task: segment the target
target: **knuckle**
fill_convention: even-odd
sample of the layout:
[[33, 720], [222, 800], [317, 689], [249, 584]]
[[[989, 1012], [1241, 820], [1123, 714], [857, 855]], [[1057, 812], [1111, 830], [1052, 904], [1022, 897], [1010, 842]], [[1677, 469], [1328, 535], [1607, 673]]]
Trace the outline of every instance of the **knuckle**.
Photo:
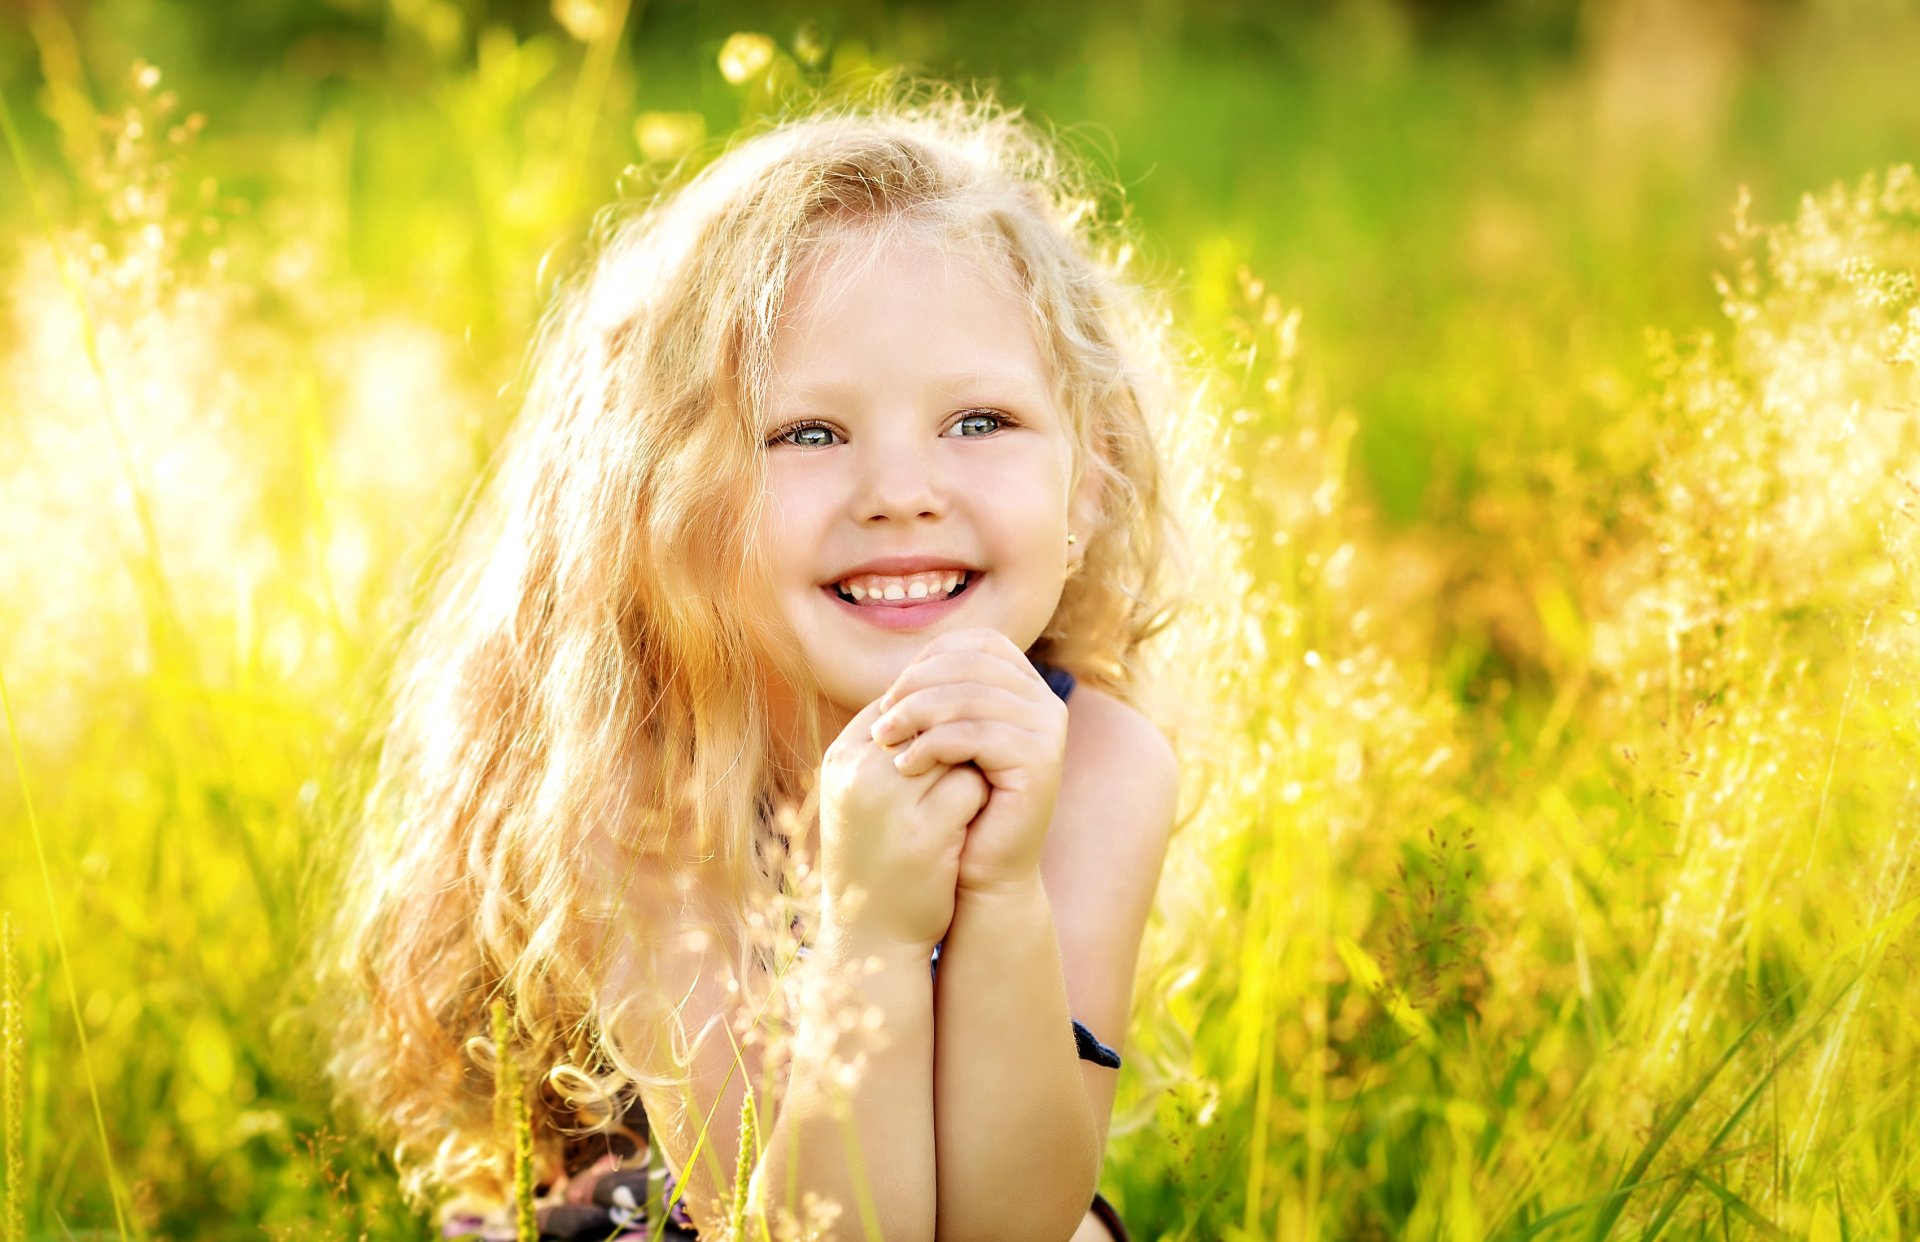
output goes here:
[[940, 722], [931, 725], [922, 731], [914, 742], [923, 748], [944, 753], [951, 743], [959, 726], [956, 722]]

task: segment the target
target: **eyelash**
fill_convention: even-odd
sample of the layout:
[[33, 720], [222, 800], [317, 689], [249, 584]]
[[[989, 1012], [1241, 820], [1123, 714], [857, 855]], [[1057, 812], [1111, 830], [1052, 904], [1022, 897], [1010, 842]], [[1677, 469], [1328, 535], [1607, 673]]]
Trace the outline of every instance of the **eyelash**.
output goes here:
[[[800, 431], [815, 428], [836, 431], [831, 425], [820, 420], [808, 419], [789, 424], [773, 434], [767, 441], [768, 447], [784, 443], [800, 448], [816, 448], [831, 447], [825, 445], [807, 446], [795, 445], [787, 438]], [[965, 412], [954, 426], [973, 418], [984, 417], [996, 420], [999, 425], [996, 431], [1020, 426], [1019, 422], [1009, 415], [993, 409], [973, 409]], [[989, 438], [989, 436], [969, 436], [959, 438]]]

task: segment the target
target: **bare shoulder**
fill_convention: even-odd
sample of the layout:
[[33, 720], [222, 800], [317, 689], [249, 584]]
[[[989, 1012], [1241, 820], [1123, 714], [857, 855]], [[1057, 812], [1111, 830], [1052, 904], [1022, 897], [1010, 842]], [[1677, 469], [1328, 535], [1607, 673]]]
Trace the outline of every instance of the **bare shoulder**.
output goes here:
[[1124, 750], [1132, 748], [1128, 758], [1145, 758], [1148, 751], [1155, 761], [1164, 761], [1164, 773], [1171, 775], [1175, 765], [1175, 753], [1171, 744], [1157, 725], [1143, 713], [1117, 696], [1085, 683], [1075, 685], [1067, 700], [1071, 731], [1079, 731], [1090, 741]]
[[[1069, 720], [1065, 762], [1062, 778], [1062, 799], [1102, 803], [1107, 810], [1137, 804], [1141, 814], [1122, 815], [1116, 826], [1133, 826], [1164, 844], [1164, 834], [1169, 830], [1179, 774], [1176, 752], [1163, 732], [1146, 715], [1116, 696], [1090, 686], [1076, 686], [1068, 700]], [[1161, 824], [1157, 811], [1164, 806], [1168, 821]], [[1100, 834], [1111, 843], [1112, 832]]]
[[1128, 966], [1149, 912], [1173, 826], [1180, 775], [1175, 751], [1163, 732], [1139, 710], [1110, 694], [1085, 685], [1076, 687], [1068, 699], [1069, 725], [1060, 793], [1041, 865], [1065, 950], [1070, 956], [1099, 944], [1103, 953], [1122, 946]]
[[[1068, 698], [1069, 723], [1060, 792], [1040, 864], [1061, 955], [1070, 1013], [1124, 1055], [1136, 965], [1144, 931], [1152, 911], [1176, 813], [1179, 773], [1175, 750], [1151, 719], [1122, 700], [1089, 686], [1080, 686]], [[1083, 1062], [1082, 1075], [1104, 1145], [1117, 1079], [1111, 1070]]]

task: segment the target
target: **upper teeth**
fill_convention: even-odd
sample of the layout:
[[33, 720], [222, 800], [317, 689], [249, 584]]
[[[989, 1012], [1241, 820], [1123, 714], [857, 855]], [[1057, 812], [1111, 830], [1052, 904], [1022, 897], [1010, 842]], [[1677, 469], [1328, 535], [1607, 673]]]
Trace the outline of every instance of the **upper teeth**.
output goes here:
[[857, 601], [873, 598], [883, 600], [920, 599], [948, 594], [967, 576], [966, 571], [930, 571], [904, 576], [858, 575], [837, 583], [838, 588]]

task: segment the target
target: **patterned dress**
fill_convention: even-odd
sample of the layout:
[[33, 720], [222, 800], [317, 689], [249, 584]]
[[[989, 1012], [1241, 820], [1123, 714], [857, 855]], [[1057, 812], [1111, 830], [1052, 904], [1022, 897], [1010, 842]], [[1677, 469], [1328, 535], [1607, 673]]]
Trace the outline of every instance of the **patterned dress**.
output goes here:
[[[656, 1157], [644, 1112], [637, 1101], [614, 1129], [570, 1142], [566, 1155], [564, 1176], [536, 1199], [536, 1217], [542, 1242], [697, 1242], [698, 1234], [680, 1196], [675, 1173]], [[442, 1237], [490, 1242], [515, 1242], [513, 1217], [508, 1210], [484, 1213], [456, 1211], [442, 1219]], [[1118, 1053], [1075, 1018], [1071, 1027], [1079, 1058], [1115, 1070], [1122, 1064]], [[1096, 1192], [1090, 1209], [1119, 1242], [1130, 1242], [1130, 1236], [1111, 1204]], [[1034, 667], [1064, 702], [1076, 684], [1070, 672], [1034, 660]], [[930, 966], [937, 974], [941, 945], [935, 945]]]

